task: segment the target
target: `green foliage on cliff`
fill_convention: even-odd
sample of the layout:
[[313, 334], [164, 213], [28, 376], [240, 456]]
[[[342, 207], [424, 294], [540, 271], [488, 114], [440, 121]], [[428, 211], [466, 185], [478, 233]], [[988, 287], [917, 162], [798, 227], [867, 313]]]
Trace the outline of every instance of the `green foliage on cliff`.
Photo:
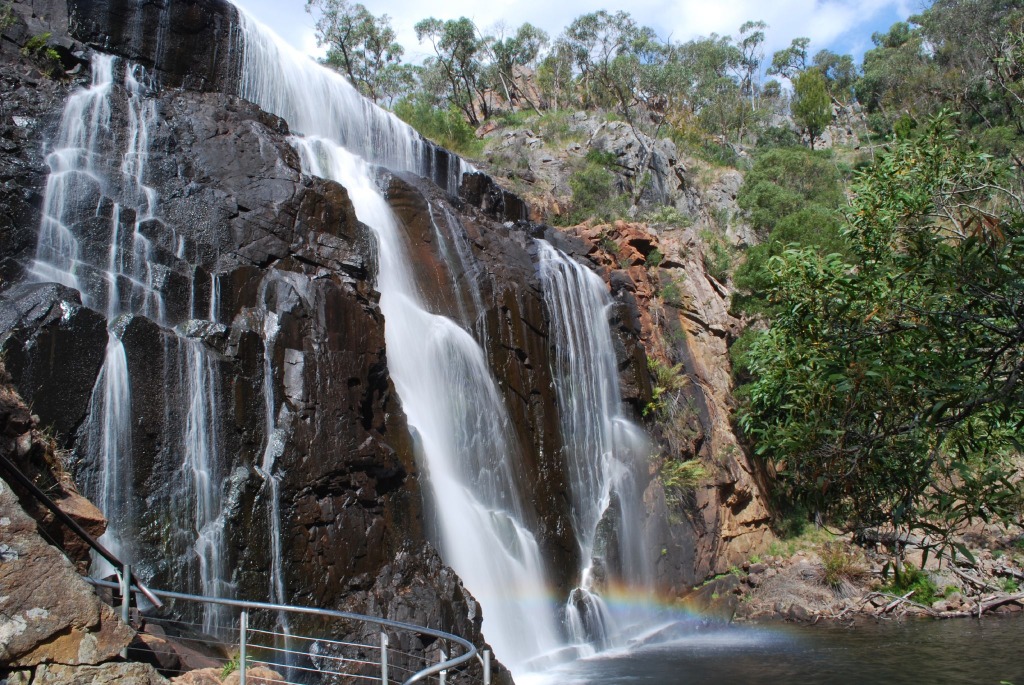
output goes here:
[[936, 534], [969, 518], [1020, 514], [1020, 487], [1009, 479], [1024, 423], [1024, 199], [1020, 175], [967, 143], [947, 115], [930, 122], [921, 137], [896, 144], [882, 160], [858, 179], [844, 232], [852, 247], [846, 255], [796, 245], [769, 259], [769, 300], [776, 305], [770, 327], [754, 340], [745, 358], [754, 382], [744, 387], [740, 426], [775, 472], [779, 493], [842, 525], [857, 527], [888, 523], [923, 526]]
[[737, 197], [738, 205], [744, 209], [761, 242], [747, 251], [745, 261], [736, 270], [734, 282], [739, 292], [734, 299], [735, 309], [747, 313], [764, 313], [771, 310], [766, 296], [771, 280], [768, 263], [791, 246], [800, 245], [816, 250], [819, 254], [846, 253], [849, 245], [841, 233], [841, 215], [839, 210], [845, 201], [839, 170], [831, 153], [811, 152], [806, 147], [771, 148], [757, 156], [753, 167], [748, 173]]
[[483, 144], [476, 137], [474, 131], [466, 122], [459, 111], [453, 107], [442, 109], [421, 94], [415, 94], [398, 100], [394, 108], [394, 113], [417, 130], [425, 137], [442, 146], [461, 155], [471, 157], [479, 155]]
[[560, 220], [567, 225], [577, 224], [589, 220], [600, 222], [608, 222], [625, 215], [627, 209], [628, 197], [619, 187], [619, 182], [611, 169], [617, 163], [614, 154], [591, 150], [569, 178], [569, 184], [572, 191], [572, 203], [569, 211]]
[[10, 27], [14, 24], [15, 20], [13, 9], [9, 3], [2, 3], [0, 6], [0, 31]]

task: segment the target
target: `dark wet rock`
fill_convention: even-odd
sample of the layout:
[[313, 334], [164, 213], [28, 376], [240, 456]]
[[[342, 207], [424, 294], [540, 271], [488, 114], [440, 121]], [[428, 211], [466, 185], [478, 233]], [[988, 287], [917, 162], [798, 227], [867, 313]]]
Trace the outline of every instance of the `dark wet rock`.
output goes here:
[[183, 0], [145, 3], [141, 5], [133, 0], [69, 0], [66, 11], [70, 19], [70, 35], [93, 48], [121, 55], [150, 69], [158, 69], [166, 86], [202, 90], [222, 89], [230, 92], [236, 82], [239, 56], [233, 29], [237, 22], [237, 10], [226, 0]]
[[25, 283], [0, 293], [0, 345], [3, 349], [7, 366], [19, 390], [31, 399], [34, 412], [38, 414], [43, 425], [51, 428], [63, 445], [67, 446], [86, 414], [92, 389], [103, 360], [107, 340], [106, 323], [103, 317], [94, 311], [82, 306], [78, 292], [56, 284], [37, 284]]
[[[479, 605], [431, 547], [405, 544], [365, 589], [361, 588], [347, 596], [345, 610], [416, 625], [428, 626], [463, 637], [481, 648], [487, 648], [480, 630], [483, 616]], [[436, 638], [388, 629], [390, 649], [394, 650], [391, 663], [397, 668], [407, 668], [415, 671], [441, 660], [441, 649], [451, 654], [451, 649]], [[335, 629], [342, 635], [362, 644], [379, 644], [380, 628], [369, 624], [346, 625], [340, 621]], [[511, 685], [511, 677], [496, 659], [492, 664], [493, 682], [499, 685]], [[480, 663], [475, 659], [458, 669], [466, 677], [479, 680], [482, 676]], [[408, 654], [422, 654], [426, 661], [406, 658]]]

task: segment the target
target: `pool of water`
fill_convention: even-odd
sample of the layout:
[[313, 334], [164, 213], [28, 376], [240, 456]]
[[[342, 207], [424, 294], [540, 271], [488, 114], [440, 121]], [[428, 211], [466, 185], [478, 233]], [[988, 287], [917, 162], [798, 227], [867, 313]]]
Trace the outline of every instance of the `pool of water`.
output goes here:
[[712, 685], [785, 685], [823, 683], [830, 685], [903, 684], [1024, 684], [1024, 619], [1012, 617], [939, 621], [922, 620], [860, 624], [853, 628], [834, 625], [806, 626], [728, 627], [696, 623], [678, 627], [672, 640], [601, 655], [558, 666], [522, 685]]

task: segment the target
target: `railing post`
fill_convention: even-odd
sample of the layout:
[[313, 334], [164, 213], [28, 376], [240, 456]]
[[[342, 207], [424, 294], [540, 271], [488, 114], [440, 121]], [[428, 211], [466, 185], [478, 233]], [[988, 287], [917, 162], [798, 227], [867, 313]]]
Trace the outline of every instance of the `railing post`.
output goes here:
[[[126, 563], [123, 567], [121, 577], [121, 590], [122, 594], [121, 617], [126, 624], [130, 624], [131, 571], [130, 565]], [[127, 646], [121, 652], [122, 658], [127, 658]]]
[[490, 650], [483, 650], [482, 654], [483, 656], [483, 685], [491, 685], [491, 654]]
[[389, 639], [385, 631], [381, 631], [380, 635], [381, 653], [381, 681], [383, 685], [387, 685], [389, 681], [388, 664], [388, 653]]
[[[442, 670], [439, 674], [439, 685], [446, 685], [447, 681], [447, 670]], [[448, 655], [445, 648], [442, 647], [440, 651], [440, 662], [444, 662], [448, 660]]]
[[248, 610], [242, 609], [240, 617], [239, 657], [239, 665], [240, 685], [246, 685], [247, 642], [248, 614]]

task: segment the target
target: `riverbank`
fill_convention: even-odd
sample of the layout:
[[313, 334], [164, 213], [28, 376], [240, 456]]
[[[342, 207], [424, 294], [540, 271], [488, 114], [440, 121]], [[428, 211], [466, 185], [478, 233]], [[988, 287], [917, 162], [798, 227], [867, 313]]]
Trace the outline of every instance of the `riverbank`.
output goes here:
[[[1023, 614], [1024, 606], [1024, 532], [1017, 526], [978, 525], [958, 536], [955, 546], [938, 553], [925, 538], [872, 531], [856, 541], [849, 535], [833, 535], [823, 529], [815, 529], [796, 538], [774, 543], [766, 555], [758, 556], [703, 584], [681, 599], [684, 605], [697, 612], [739, 622], [789, 621], [807, 623], [864, 619], [891, 620], [911, 616], [942, 618], [977, 617], [992, 614]], [[903, 547], [898, 571], [895, 547]]]

